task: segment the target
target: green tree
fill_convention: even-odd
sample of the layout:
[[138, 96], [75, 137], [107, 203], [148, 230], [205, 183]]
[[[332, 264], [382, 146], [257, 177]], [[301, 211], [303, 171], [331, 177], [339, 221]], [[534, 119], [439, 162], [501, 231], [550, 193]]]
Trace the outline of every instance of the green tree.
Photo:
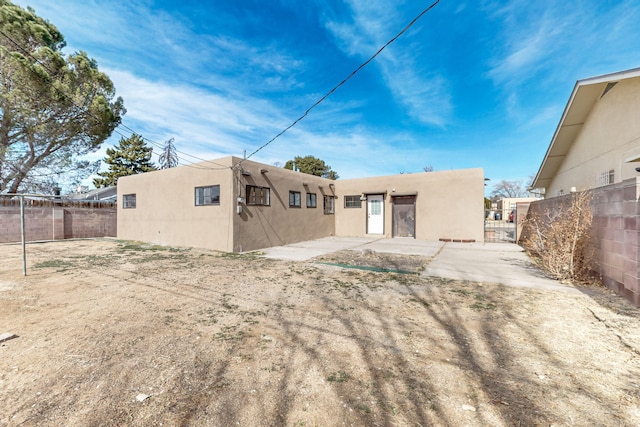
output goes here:
[[294, 163], [297, 170], [303, 173], [327, 178], [335, 180], [339, 178], [339, 175], [328, 165], [322, 160], [313, 156], [310, 155], [303, 157], [296, 156], [293, 160], [288, 160], [285, 164], [284, 169], [294, 170]]
[[174, 143], [174, 138], [170, 138], [169, 140], [165, 142], [162, 153], [159, 155], [159, 159], [160, 169], [165, 169], [175, 167], [179, 165], [179, 161], [176, 149]]
[[109, 77], [98, 70], [96, 62], [81, 51], [65, 57], [61, 50], [67, 45], [62, 35], [54, 25], [37, 16], [32, 8], [24, 9], [6, 0], [0, 0], [0, 193], [15, 193], [23, 189], [25, 181], [28, 177], [33, 184], [42, 176], [52, 176], [72, 170], [76, 173], [86, 170], [86, 177], [92, 172], [92, 163], [74, 160], [88, 153], [96, 151], [118, 125], [125, 111], [121, 97], [115, 98], [115, 90]]
[[127, 139], [121, 138], [118, 145], [114, 148], [110, 148], [106, 150], [107, 157], [103, 160], [109, 167], [108, 171], [97, 173], [103, 178], [96, 178], [92, 181], [97, 188], [116, 185], [119, 177], [127, 176], [152, 171], [157, 169], [151, 161], [152, 151], [152, 147], [147, 146], [143, 139], [140, 135], [134, 134]]

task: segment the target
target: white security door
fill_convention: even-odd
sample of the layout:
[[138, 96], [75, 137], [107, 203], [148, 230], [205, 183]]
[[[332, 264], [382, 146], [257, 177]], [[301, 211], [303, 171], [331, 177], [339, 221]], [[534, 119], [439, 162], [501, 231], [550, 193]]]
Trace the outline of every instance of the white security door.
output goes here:
[[367, 234], [383, 234], [384, 230], [384, 210], [383, 195], [369, 195], [367, 198], [367, 212], [368, 216], [367, 227]]

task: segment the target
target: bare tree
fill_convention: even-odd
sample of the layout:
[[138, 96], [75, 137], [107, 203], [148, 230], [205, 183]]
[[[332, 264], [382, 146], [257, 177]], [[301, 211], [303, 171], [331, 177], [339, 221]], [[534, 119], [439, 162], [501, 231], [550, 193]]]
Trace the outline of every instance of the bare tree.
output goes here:
[[493, 190], [491, 194], [492, 199], [513, 198], [525, 197], [528, 195], [528, 191], [524, 185], [522, 180], [502, 180], [493, 186]]
[[165, 169], [175, 167], [179, 165], [179, 160], [176, 149], [174, 145], [174, 138], [170, 138], [169, 140], [165, 142], [162, 153], [159, 155], [159, 159], [160, 169]]
[[431, 164], [429, 164], [427, 165], [423, 168], [424, 173], [425, 172], [433, 172], [434, 170], [433, 166]]

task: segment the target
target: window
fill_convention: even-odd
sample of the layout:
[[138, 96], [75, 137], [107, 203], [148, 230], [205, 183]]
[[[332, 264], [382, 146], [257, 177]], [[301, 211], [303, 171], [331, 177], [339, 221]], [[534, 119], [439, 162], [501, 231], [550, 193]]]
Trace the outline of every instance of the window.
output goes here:
[[301, 192], [291, 191], [289, 193], [289, 206], [291, 207], [295, 207], [300, 208], [301, 206]]
[[136, 194], [127, 194], [123, 195], [123, 209], [135, 209], [136, 207]]
[[349, 196], [345, 196], [344, 207], [347, 208], [360, 208], [362, 207], [362, 203], [359, 195], [347, 195]]
[[306, 204], [307, 208], [316, 208], [317, 206], [317, 197], [315, 193], [307, 193], [306, 198]]
[[220, 205], [220, 185], [213, 185], [211, 186], [195, 187], [195, 206], [212, 205]]
[[325, 195], [324, 198], [324, 213], [327, 214], [334, 214], [334, 197]]
[[598, 178], [598, 185], [601, 186], [612, 184], [614, 183], [614, 170], [612, 169], [610, 170], [601, 172], [601, 173]]
[[257, 205], [270, 206], [270, 188], [266, 187], [261, 187], [250, 185], [246, 185], [246, 193], [247, 205]]

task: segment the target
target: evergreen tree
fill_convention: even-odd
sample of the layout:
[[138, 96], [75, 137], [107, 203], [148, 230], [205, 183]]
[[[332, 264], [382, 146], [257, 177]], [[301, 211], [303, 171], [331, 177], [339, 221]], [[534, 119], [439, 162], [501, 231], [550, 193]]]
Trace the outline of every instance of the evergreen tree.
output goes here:
[[108, 171], [97, 173], [103, 178], [97, 178], [92, 181], [97, 188], [116, 185], [119, 177], [127, 176], [152, 171], [157, 170], [156, 166], [151, 162], [152, 151], [152, 147], [147, 146], [143, 139], [140, 135], [134, 134], [127, 139], [121, 138], [117, 147], [106, 149], [107, 157], [103, 160], [109, 167]]
[[173, 143], [175, 138], [172, 138], [166, 141], [164, 146], [163, 151], [159, 156], [160, 169], [165, 169], [175, 167], [179, 165], [179, 161], [176, 149]]
[[118, 125], [125, 111], [122, 99], [115, 97], [115, 90], [109, 77], [98, 70], [97, 63], [82, 51], [66, 56], [61, 52], [66, 43], [62, 35], [55, 26], [35, 14], [32, 8], [23, 9], [7, 0], [0, 1], [0, 193], [14, 193], [28, 189], [35, 189], [44, 181], [41, 177], [56, 177], [72, 170], [83, 178], [94, 172], [92, 163], [76, 160], [80, 156], [96, 151]]
[[322, 177], [334, 180], [338, 179], [339, 175], [334, 171], [330, 169], [332, 168], [322, 160], [313, 156], [309, 155], [304, 157], [297, 156], [292, 160], [287, 161], [284, 168], [294, 170], [294, 164], [297, 171], [308, 174]]

